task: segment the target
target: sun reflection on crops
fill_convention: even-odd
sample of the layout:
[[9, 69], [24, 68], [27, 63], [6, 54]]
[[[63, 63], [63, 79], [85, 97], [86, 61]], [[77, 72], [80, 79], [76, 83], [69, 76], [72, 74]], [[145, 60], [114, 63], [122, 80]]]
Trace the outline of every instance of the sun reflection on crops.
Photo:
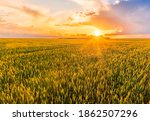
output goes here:
[[90, 57], [91, 55], [99, 57], [103, 55], [103, 51], [107, 50], [110, 46], [110, 45], [109, 41], [111, 41], [102, 37], [94, 37], [92, 38], [85, 43], [84, 44], [81, 48], [81, 51], [84, 53], [89, 55]]

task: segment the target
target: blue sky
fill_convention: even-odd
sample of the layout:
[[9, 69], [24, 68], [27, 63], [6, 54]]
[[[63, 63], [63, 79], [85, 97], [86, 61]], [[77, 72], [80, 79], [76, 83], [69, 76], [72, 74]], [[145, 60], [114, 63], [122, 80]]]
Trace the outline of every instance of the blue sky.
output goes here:
[[124, 2], [126, 1], [120, 3], [120, 4], [113, 6], [113, 8], [117, 14], [121, 15], [119, 16], [125, 19], [125, 21], [129, 22], [129, 24], [137, 26], [136, 28], [135, 26], [135, 30], [129, 31], [129, 33], [146, 34], [149, 34], [150, 32], [150, 27], [149, 23], [150, 17], [150, 10], [149, 12], [150, 6], [150, 0], [130, 0], [127, 2], [128, 1]]

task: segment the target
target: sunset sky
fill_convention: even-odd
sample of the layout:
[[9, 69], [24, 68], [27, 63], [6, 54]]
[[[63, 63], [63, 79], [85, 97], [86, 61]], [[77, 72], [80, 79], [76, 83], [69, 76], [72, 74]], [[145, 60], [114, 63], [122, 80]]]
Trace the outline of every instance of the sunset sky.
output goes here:
[[56, 36], [60, 36], [80, 34], [84, 34], [91, 35], [94, 31], [99, 31], [103, 34], [150, 34], [150, 0], [0, 0], [0, 37], [39, 37]]

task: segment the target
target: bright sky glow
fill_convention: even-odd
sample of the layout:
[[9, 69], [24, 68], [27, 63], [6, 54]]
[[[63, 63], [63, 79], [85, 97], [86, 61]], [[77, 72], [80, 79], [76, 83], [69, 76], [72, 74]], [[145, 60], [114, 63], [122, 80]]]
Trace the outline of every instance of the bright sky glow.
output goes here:
[[[150, 18], [150, 10], [149, 12], [150, 4], [150, 0], [43, 0], [0, 0], [0, 37], [37, 37], [58, 36], [62, 36], [75, 35], [82, 34], [91, 35], [94, 31], [96, 36], [97, 35], [102, 33], [115, 34], [150, 34], [150, 26], [149, 22]], [[96, 29], [100, 30], [101, 33], [95, 32]]]
[[101, 35], [102, 33], [100, 31], [96, 31], [93, 33], [95, 37], [96, 35], [97, 37]]

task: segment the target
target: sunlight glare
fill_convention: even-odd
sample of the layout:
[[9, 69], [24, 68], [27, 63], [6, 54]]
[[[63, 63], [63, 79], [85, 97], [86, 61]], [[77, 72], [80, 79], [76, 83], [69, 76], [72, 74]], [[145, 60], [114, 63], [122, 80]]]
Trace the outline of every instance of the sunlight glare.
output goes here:
[[102, 32], [98, 30], [93, 33], [95, 37], [96, 35], [97, 37], [103, 34], [102, 33]]

